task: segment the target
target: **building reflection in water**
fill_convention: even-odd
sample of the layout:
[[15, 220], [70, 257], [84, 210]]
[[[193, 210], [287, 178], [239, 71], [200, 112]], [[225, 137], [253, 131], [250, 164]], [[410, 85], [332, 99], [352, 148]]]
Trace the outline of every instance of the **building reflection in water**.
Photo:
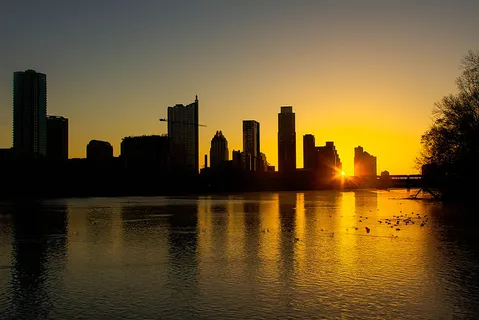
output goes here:
[[[338, 242], [337, 226], [340, 222], [342, 218], [340, 211], [342, 203], [342, 193], [335, 191], [307, 191], [300, 197], [298, 197], [297, 208], [298, 222], [297, 227], [300, 240], [297, 245], [303, 250], [297, 250], [299, 254], [301, 265], [300, 276], [297, 281], [297, 285], [302, 288], [310, 286], [314, 283], [317, 287], [316, 296], [303, 296], [295, 304], [300, 306], [301, 310], [306, 314], [314, 311], [317, 304], [329, 299], [328, 289], [332, 286], [335, 280], [331, 275], [335, 268], [337, 268], [336, 253], [339, 249]], [[298, 227], [303, 225], [303, 231]]]
[[176, 200], [179, 204], [172, 205], [168, 205], [164, 207], [165, 212], [170, 213], [168, 216], [168, 232], [169, 250], [170, 262], [174, 264], [188, 265], [195, 268], [196, 262], [197, 234], [198, 220], [198, 204], [197, 200], [190, 200], [182, 205], [181, 200]]
[[203, 201], [203, 205], [205, 205], [206, 212], [203, 213], [204, 220], [206, 223], [202, 230], [200, 230], [206, 237], [210, 236], [210, 248], [209, 252], [203, 252], [210, 256], [214, 253], [220, 259], [226, 259], [228, 254], [229, 234], [231, 225], [230, 224], [230, 212], [233, 211], [231, 207], [232, 205], [228, 198], [217, 196], [210, 196], [207, 200]]
[[[151, 243], [152, 240], [156, 242], [163, 240], [163, 236], [168, 232], [169, 218], [171, 214], [167, 209], [167, 203], [147, 203], [140, 205], [133, 203], [125, 205], [121, 208], [121, 216], [123, 232], [123, 246], [130, 246], [135, 249], [142, 247], [146, 244]], [[166, 247], [166, 242], [161, 244], [161, 247]], [[155, 247], [160, 248], [160, 242]], [[152, 248], [144, 248], [150, 250]]]
[[[303, 242], [307, 244], [306, 248], [313, 248], [313, 250], [307, 250], [306, 253], [307, 254], [306, 259], [313, 258], [316, 254], [316, 248], [317, 244], [315, 243], [316, 235], [320, 230], [320, 221], [322, 218], [319, 213], [320, 210], [316, 203], [318, 197], [316, 192], [310, 191], [304, 192], [302, 207], [304, 215], [305, 225], [305, 234]], [[310, 258], [309, 254], [313, 255]]]
[[[367, 318], [373, 316], [387, 319], [402, 318], [477, 318], [477, 277], [479, 270], [475, 211], [464, 211], [425, 201], [395, 200], [403, 193], [359, 191], [351, 192], [320, 191], [268, 193], [208, 197], [197, 199], [142, 198], [122, 200], [121, 205], [92, 206], [91, 199], [76, 202], [68, 200], [69, 232], [68, 263], [65, 269], [67, 221], [65, 208], [32, 204], [8, 208], [12, 215], [1, 220], [0, 230], [8, 232], [0, 238], [9, 243], [0, 247], [13, 252], [1, 262], [6, 266], [11, 256], [11, 265], [1, 270], [5, 280], [0, 302], [0, 319], [71, 319], [77, 317], [100, 319], [122, 318], [213, 319], [219, 316], [226, 319], [275, 318], [313, 318], [319, 314], [334, 318]], [[401, 225], [401, 231], [394, 231], [382, 220], [413, 213], [430, 216], [430, 220], [424, 228], [417, 224]], [[363, 229], [367, 224], [372, 229], [369, 234]], [[118, 235], [118, 248], [112, 245]]]
[[[131, 294], [136, 296], [149, 306], [149, 311], [154, 312], [167, 318], [175, 314], [183, 314], [187, 318], [192, 318], [196, 307], [195, 300], [198, 296], [197, 283], [197, 265], [198, 199], [180, 199], [161, 198], [126, 204], [122, 207], [123, 235], [122, 247], [123, 255], [120, 262], [123, 266], [119, 271], [118, 281], [113, 288], [117, 291], [123, 290], [119, 285], [132, 288]], [[142, 304], [129, 306], [129, 314], [139, 317], [143, 314]], [[175, 305], [170, 304], [174, 299]], [[110, 312], [109, 317], [114, 313]]]
[[261, 198], [259, 193], [253, 193], [245, 196], [243, 203], [243, 212], [244, 216], [243, 221], [244, 234], [245, 234], [243, 246], [244, 248], [244, 252], [247, 258], [251, 262], [248, 266], [248, 270], [245, 271], [247, 275], [254, 274], [258, 272], [257, 268], [260, 264], [260, 259], [259, 252], [261, 245], [261, 241], [260, 237], [262, 233], [261, 226], [261, 221], [260, 208]]
[[12, 208], [13, 232], [13, 252], [14, 262], [12, 270], [12, 287], [13, 291], [12, 304], [12, 319], [48, 319], [49, 312], [53, 310], [56, 300], [61, 298], [58, 293], [62, 285], [62, 271], [66, 264], [67, 226], [67, 206], [60, 205], [44, 207], [41, 203], [15, 204]]
[[243, 230], [243, 241], [239, 245], [243, 257], [240, 261], [244, 259], [249, 263], [242, 263], [239, 271], [242, 284], [238, 287], [246, 292], [250, 292], [250, 296], [245, 299], [249, 305], [253, 304], [261, 298], [259, 290], [251, 289], [261, 287], [263, 271], [263, 266], [271, 262], [265, 261], [261, 254], [261, 249], [263, 246], [263, 242], [268, 241], [267, 233], [263, 232], [261, 223], [262, 215], [260, 208], [262, 199], [260, 193], [251, 193], [245, 195], [243, 200], [242, 215], [243, 221], [239, 228]]
[[296, 297], [292, 294], [283, 294], [289, 292], [295, 292], [295, 268], [296, 262], [295, 255], [295, 251], [300, 244], [296, 232], [296, 208], [297, 194], [294, 192], [280, 192], [278, 200], [279, 204], [279, 210], [278, 214], [279, 218], [279, 228], [280, 236], [278, 264], [279, 276], [279, 291], [283, 293], [281, 305], [285, 308], [285, 312], [295, 306]]
[[165, 288], [169, 289], [171, 296], [175, 296], [175, 309], [180, 310], [185, 319], [194, 318], [199, 294], [198, 289], [198, 259], [197, 255], [198, 239], [198, 199], [188, 199], [183, 202], [179, 199], [171, 201], [175, 201], [175, 205], [168, 205], [164, 207], [165, 212], [169, 213], [168, 218], [168, 249], [169, 253], [168, 272], [168, 280]]
[[378, 209], [378, 193], [374, 191], [360, 190], [354, 191], [355, 207], [355, 211], [359, 217], [363, 216], [363, 218], [368, 217], [376, 217]]
[[[229, 234], [231, 225], [230, 226], [229, 207], [231, 204], [225, 197], [215, 196], [211, 196], [199, 199], [198, 204], [197, 235], [197, 258], [202, 267], [197, 270], [195, 281], [198, 279], [199, 287], [195, 292], [210, 292], [210, 294], [202, 296], [203, 304], [210, 305], [215, 303], [218, 299], [216, 295], [222, 294], [222, 284], [226, 283], [224, 276], [228, 271], [227, 269], [230, 264], [228, 260], [228, 250], [229, 240], [234, 236]], [[219, 260], [221, 268], [216, 267]]]

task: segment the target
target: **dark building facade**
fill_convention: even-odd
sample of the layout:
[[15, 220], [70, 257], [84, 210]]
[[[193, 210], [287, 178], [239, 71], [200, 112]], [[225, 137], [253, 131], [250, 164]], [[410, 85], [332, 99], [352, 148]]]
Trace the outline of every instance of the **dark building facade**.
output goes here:
[[177, 105], [168, 107], [168, 136], [170, 139], [170, 145], [173, 165], [185, 166], [197, 172], [199, 171], [199, 110], [199, 103], [197, 95], [194, 102], [188, 105], [178, 104]]
[[47, 152], [47, 91], [46, 74], [38, 73], [33, 70], [22, 71], [14, 72], [13, 87], [13, 148], [16, 152], [27, 155], [45, 157]]
[[342, 164], [338, 153], [335, 147], [333, 142], [326, 142], [325, 146], [316, 147], [316, 166], [315, 170], [318, 178], [321, 183], [329, 183], [340, 176], [342, 171]]
[[167, 170], [170, 164], [169, 137], [156, 135], [147, 136], [125, 137], [121, 143], [121, 147], [120, 156], [127, 169], [141, 169], [159, 171]]
[[334, 165], [335, 163], [335, 176], [338, 177], [342, 175], [342, 163], [340, 159], [339, 154], [336, 149], [334, 145], [334, 142], [326, 142], [326, 146], [334, 150], [335, 160]]
[[304, 169], [314, 169], [316, 165], [316, 156], [315, 139], [314, 135], [311, 134], [307, 134], [303, 136], [303, 165]]
[[226, 138], [221, 131], [217, 131], [215, 135], [211, 140], [210, 157], [210, 167], [214, 168], [220, 165], [224, 162], [229, 160], [228, 143]]
[[292, 106], [282, 106], [281, 111], [278, 115], [278, 172], [291, 172], [296, 170], [296, 143], [295, 120], [295, 112], [294, 114]]
[[233, 150], [232, 153], [232, 166], [236, 169], [243, 169], [242, 158], [242, 152], [239, 150]]
[[376, 157], [371, 155], [367, 152], [364, 151], [363, 147], [359, 146], [354, 149], [354, 175], [360, 178], [364, 177], [375, 178], [377, 177], [377, 161]]
[[97, 140], [91, 140], [88, 144], [86, 150], [86, 158], [90, 160], [97, 161], [102, 161], [109, 160], [113, 159], [113, 148], [109, 142]]
[[259, 162], [260, 160], [260, 125], [258, 121], [252, 120], [243, 120], [243, 150], [244, 156], [246, 163], [246, 169], [252, 171], [256, 171], [260, 166]]
[[68, 119], [60, 116], [47, 116], [47, 158], [53, 160], [67, 160], [68, 158], [69, 139], [68, 130]]
[[265, 154], [261, 152], [259, 156], [258, 166], [257, 170], [263, 172], [269, 171], [268, 170], [268, 168], [269, 164], [267, 160], [267, 158]]

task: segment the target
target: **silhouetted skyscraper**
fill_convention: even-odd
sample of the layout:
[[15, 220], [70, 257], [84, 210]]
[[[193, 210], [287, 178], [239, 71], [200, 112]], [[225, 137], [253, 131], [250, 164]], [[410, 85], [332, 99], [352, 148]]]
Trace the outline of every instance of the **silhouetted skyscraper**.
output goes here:
[[68, 146], [69, 148], [68, 139], [68, 119], [63, 117], [57, 116], [47, 116], [47, 158], [54, 160], [68, 160]]
[[260, 153], [260, 125], [258, 121], [252, 120], [243, 120], [243, 151], [247, 159], [246, 169], [253, 171], [257, 170]]
[[242, 158], [242, 152], [239, 150], [233, 150], [232, 153], [232, 164], [234, 168], [239, 169], [239, 168], [243, 169]]
[[342, 169], [342, 164], [338, 153], [335, 147], [333, 142], [326, 142], [325, 146], [316, 147], [316, 169], [317, 175], [321, 183], [330, 183], [336, 177], [340, 176]]
[[269, 164], [267, 160], [267, 158], [265, 154], [261, 152], [258, 158], [258, 165], [257, 170], [260, 171], [268, 171], [268, 168]]
[[296, 143], [295, 120], [295, 114], [293, 111], [292, 106], [282, 106], [281, 111], [278, 115], [278, 172], [290, 172], [296, 170]]
[[47, 125], [46, 121], [47, 105], [47, 93], [46, 74], [38, 73], [33, 70], [24, 71], [14, 72], [13, 95], [13, 148], [17, 151], [25, 154], [37, 156], [46, 156], [47, 148]]
[[310, 134], [307, 134], [303, 136], [303, 163], [304, 163], [303, 167], [306, 169], [311, 169], [315, 168], [316, 164], [316, 156], [315, 139], [314, 135]]
[[228, 148], [228, 144], [227, 140], [221, 131], [217, 131], [215, 135], [211, 140], [210, 157], [210, 167], [216, 167], [224, 162], [229, 160]]
[[357, 146], [354, 151], [355, 156], [354, 157], [354, 175], [357, 177], [377, 177], [377, 161], [376, 157], [371, 155], [367, 152], [365, 152], [361, 146]]
[[197, 95], [194, 102], [188, 105], [177, 104], [177, 105], [168, 107], [168, 135], [170, 139], [173, 165], [184, 165], [198, 172], [199, 168], [199, 124], [198, 119], [199, 115], [198, 111], [199, 103]]

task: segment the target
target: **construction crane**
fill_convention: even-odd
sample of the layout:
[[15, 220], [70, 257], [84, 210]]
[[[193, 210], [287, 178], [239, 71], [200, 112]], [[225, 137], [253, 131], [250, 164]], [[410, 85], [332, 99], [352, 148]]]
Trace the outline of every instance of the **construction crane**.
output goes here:
[[179, 121], [172, 121], [165, 118], [160, 118], [159, 121], [164, 122], [175, 123], [187, 125], [190, 125], [202, 127], [206, 127], [206, 125], [196, 123], [192, 123]]

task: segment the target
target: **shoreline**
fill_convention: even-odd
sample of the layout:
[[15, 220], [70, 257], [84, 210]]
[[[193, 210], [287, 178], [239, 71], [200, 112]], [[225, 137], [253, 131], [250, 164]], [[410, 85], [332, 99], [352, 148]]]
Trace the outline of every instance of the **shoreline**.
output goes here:
[[[121, 198], [130, 198], [134, 197], [151, 198], [159, 197], [178, 198], [178, 199], [185, 198], [205, 197], [214, 196], [223, 196], [240, 195], [256, 193], [268, 193], [291, 192], [301, 193], [302, 192], [327, 191], [345, 192], [364, 191], [368, 191], [372, 192], [377, 191], [381, 191], [388, 192], [396, 190], [409, 190], [406, 188], [392, 188], [388, 189], [378, 188], [356, 188], [340, 189], [334, 188], [336, 189], [303, 189], [291, 190], [293, 189], [257, 190], [227, 191], [221, 192], [198, 192], [176, 193], [140, 194], [107, 194], [87, 195], [65, 196], [26, 197], [6, 197], [4, 198], [0, 197], [0, 202], [35, 201], [61, 200], [66, 199], [95, 199], [102, 198], [106, 199]], [[405, 196], [405, 197], [399, 199], [426, 201], [430, 200], [441, 201], [440, 199], [429, 198], [414, 198]], [[412, 188], [411, 190], [417, 190], [420, 188]]]

